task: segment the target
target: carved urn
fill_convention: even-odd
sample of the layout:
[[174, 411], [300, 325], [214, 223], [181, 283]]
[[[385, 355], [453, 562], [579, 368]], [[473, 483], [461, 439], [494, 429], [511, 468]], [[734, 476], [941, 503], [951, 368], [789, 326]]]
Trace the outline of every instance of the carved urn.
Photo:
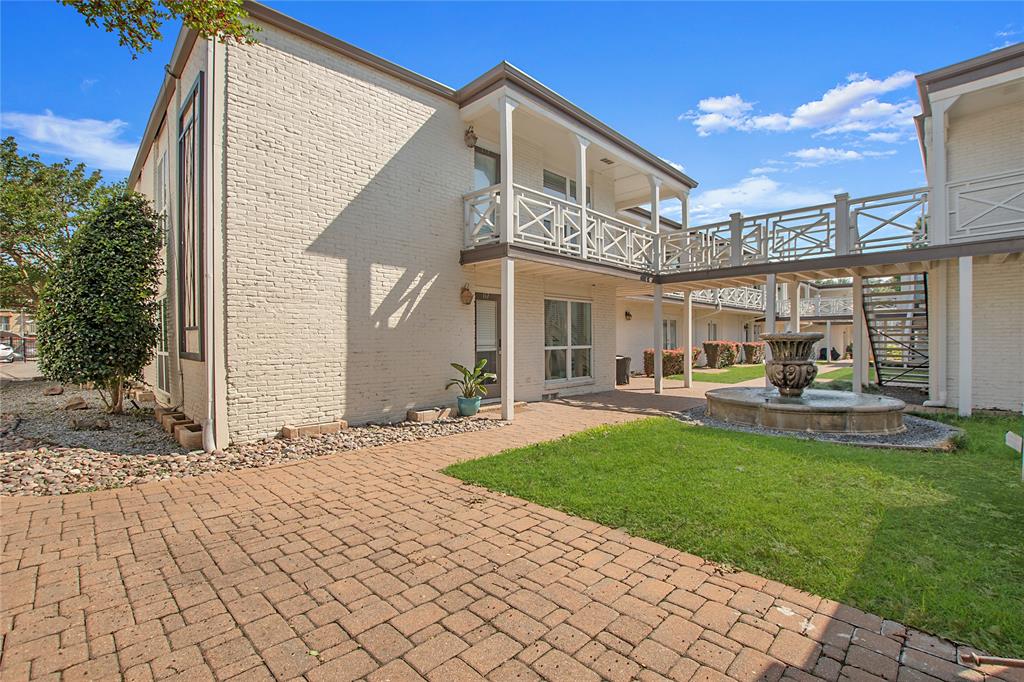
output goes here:
[[761, 338], [769, 345], [771, 352], [771, 359], [766, 361], [766, 376], [771, 383], [778, 388], [780, 395], [791, 397], [800, 397], [804, 389], [813, 382], [817, 374], [817, 368], [812, 357], [814, 344], [825, 337], [820, 333], [794, 333], [762, 334]]

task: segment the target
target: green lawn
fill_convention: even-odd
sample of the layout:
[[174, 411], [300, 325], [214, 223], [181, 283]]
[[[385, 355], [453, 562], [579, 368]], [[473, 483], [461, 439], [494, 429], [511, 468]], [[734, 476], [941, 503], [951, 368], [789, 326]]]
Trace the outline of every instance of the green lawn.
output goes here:
[[1018, 457], [1002, 444], [1004, 431], [1021, 429], [1021, 419], [978, 417], [964, 421], [949, 419], [968, 430], [963, 446], [954, 453], [895, 452], [689, 426], [665, 417], [585, 431], [570, 437], [450, 466], [446, 474], [593, 520], [719, 562], [724, 562], [998, 654], [1024, 657], [1024, 493]]
[[[853, 374], [853, 370], [851, 366], [817, 374], [816, 381], [833, 381], [837, 380], [842, 381], [852, 382]], [[873, 365], [869, 368], [870, 380], [873, 383], [877, 383], [877, 378]]]
[[[732, 384], [764, 377], [764, 364], [755, 364], [753, 365], [733, 365], [726, 368], [721, 372], [710, 372], [693, 370], [693, 380], [698, 381]], [[677, 380], [683, 380], [683, 375], [673, 375], [666, 378]]]

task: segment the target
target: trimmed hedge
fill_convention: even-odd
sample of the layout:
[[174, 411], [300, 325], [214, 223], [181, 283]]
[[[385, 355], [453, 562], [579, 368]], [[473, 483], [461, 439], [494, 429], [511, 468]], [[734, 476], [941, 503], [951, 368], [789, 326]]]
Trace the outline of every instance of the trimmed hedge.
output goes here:
[[730, 366], [736, 363], [739, 356], [739, 343], [731, 341], [708, 341], [703, 343], [704, 351], [707, 358], [707, 368], [721, 368]]
[[765, 342], [761, 341], [743, 342], [742, 346], [745, 364], [760, 364], [764, 362], [765, 356]]
[[[673, 350], [667, 349], [663, 351], [663, 376], [669, 376], [684, 373], [686, 355], [685, 350], [679, 349]], [[644, 349], [643, 355], [644, 371], [645, 375], [650, 376], [654, 375], [654, 349]], [[692, 356], [692, 365], [695, 366], [702, 350], [695, 346], [691, 348]]]

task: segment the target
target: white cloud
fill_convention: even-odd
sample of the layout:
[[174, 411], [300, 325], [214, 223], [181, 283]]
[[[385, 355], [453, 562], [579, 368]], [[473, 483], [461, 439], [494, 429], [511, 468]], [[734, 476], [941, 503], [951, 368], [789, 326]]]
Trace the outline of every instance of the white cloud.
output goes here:
[[679, 163], [663, 157], [658, 157], [663, 161], [680, 172], [685, 172], [685, 167]]
[[871, 132], [865, 139], [869, 142], [878, 142], [892, 144], [916, 139], [901, 132]]
[[777, 166], [764, 166], [760, 167], [755, 167], [748, 172], [752, 175], [764, 175], [777, 172], [781, 170], [781, 168]]
[[786, 155], [797, 159], [796, 168], [816, 167], [821, 165], [851, 161], [858, 161], [866, 158], [892, 156], [896, 152], [892, 150], [882, 151], [861, 151], [820, 146], [815, 148], [805, 148], [790, 152]]
[[726, 218], [731, 213], [738, 211], [750, 215], [771, 211], [832, 202], [837, 189], [832, 193], [818, 189], [787, 186], [771, 178], [761, 175], [752, 175], [731, 186], [706, 190], [694, 196], [691, 200], [691, 223], [698, 225], [702, 222], [709, 222]]
[[47, 109], [44, 114], [29, 114], [17, 112], [6, 112], [0, 115], [0, 126], [14, 132], [22, 138], [36, 143], [40, 151], [66, 156], [75, 162], [81, 162], [108, 171], [126, 171], [131, 168], [138, 144], [120, 139], [128, 124], [120, 119], [114, 119], [107, 121], [87, 118], [73, 119], [55, 115]]
[[80, 84], [80, 88], [83, 92], [87, 92], [91, 90], [94, 85], [98, 82], [98, 79], [83, 79]]
[[823, 134], [830, 134], [898, 129], [912, 126], [912, 118], [919, 110], [913, 98], [892, 102], [880, 101], [879, 96], [909, 87], [915, 80], [910, 71], [899, 71], [883, 79], [874, 79], [865, 74], [850, 74], [845, 82], [826, 91], [820, 98], [797, 106], [791, 114], [775, 113], [753, 114], [753, 103], [745, 101], [739, 94], [706, 98], [699, 101], [696, 110], [680, 115], [681, 119], [691, 120], [700, 137], [730, 130], [753, 131], [779, 131], [808, 130]]

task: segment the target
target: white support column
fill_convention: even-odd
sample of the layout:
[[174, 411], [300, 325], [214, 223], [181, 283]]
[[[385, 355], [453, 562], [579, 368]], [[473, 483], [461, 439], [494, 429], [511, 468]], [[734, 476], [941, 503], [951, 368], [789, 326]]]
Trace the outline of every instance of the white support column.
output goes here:
[[825, 346], [826, 354], [826, 362], [831, 362], [831, 349], [832, 329], [832, 325], [831, 320], [827, 320], [826, 323]]
[[500, 362], [501, 404], [502, 420], [512, 420], [514, 416], [514, 399], [515, 378], [514, 373], [515, 365], [514, 361], [515, 339], [514, 291], [515, 287], [514, 260], [506, 256], [501, 262], [500, 283], [501, 292], [500, 305], [501, 345]]
[[684, 365], [684, 386], [688, 388], [692, 387], [693, 361], [692, 349], [693, 341], [692, 292], [686, 292], [685, 297], [683, 323], [683, 345], [686, 355], [686, 359]]
[[853, 392], [858, 394], [863, 392], [863, 378], [866, 370], [867, 358], [864, 329], [865, 323], [863, 305], [863, 277], [855, 274], [852, 279], [853, 308], [852, 315], [853, 375]]
[[515, 206], [513, 191], [513, 139], [512, 114], [518, 103], [506, 95], [502, 95], [498, 101], [499, 125], [500, 177], [501, 196], [500, 203], [499, 242], [506, 243], [513, 241], [513, 233]]
[[588, 256], [588, 240], [587, 193], [587, 176], [586, 165], [587, 151], [590, 141], [581, 135], [576, 134], [577, 145], [576, 150], [576, 172], [577, 200], [580, 206], [581, 255], [585, 260]]
[[973, 384], [972, 380], [973, 360], [973, 256], [959, 257], [958, 266], [958, 288], [959, 336], [958, 359], [958, 414], [965, 417], [971, 415], [973, 407]]
[[950, 261], [941, 261], [937, 266], [929, 270], [927, 279], [928, 289], [928, 349], [929, 371], [929, 399], [924, 405], [931, 406], [945, 406], [947, 401], [947, 351], [946, 347], [948, 331], [948, 277]]
[[738, 212], [730, 214], [730, 262], [731, 266], [736, 267], [742, 266], [743, 262], [742, 245], [742, 214]]
[[790, 303], [789, 330], [793, 332], [799, 332], [801, 323], [800, 312], [800, 298], [801, 284], [798, 282], [792, 282], [788, 284], [788, 291]]
[[837, 256], [848, 255], [851, 251], [852, 235], [851, 230], [849, 210], [849, 193], [841, 193], [834, 196], [836, 204], [835, 215], [835, 248]]
[[688, 228], [688, 194], [682, 193], [679, 197], [681, 211], [680, 218], [680, 222], [683, 229]]
[[655, 270], [660, 270], [661, 266], [660, 213], [660, 187], [662, 183], [661, 179], [654, 175], [649, 175], [650, 188], [651, 216], [651, 228], [655, 235], [652, 247], [652, 255], [653, 265]]
[[661, 284], [654, 284], [653, 318], [654, 364], [654, 392], [659, 395], [662, 391], [663, 377], [663, 348], [664, 344], [663, 319], [663, 303], [662, 298], [663, 288]]
[[[777, 290], [776, 274], [768, 274], [766, 279], [765, 290], [765, 333], [773, 334], [776, 330], [776, 323], [777, 312], [776, 308]], [[764, 352], [766, 362], [772, 359], [770, 347], [766, 343]], [[765, 380], [765, 387], [770, 388], [771, 384], [766, 375]]]
[[931, 130], [931, 142], [927, 157], [927, 174], [930, 187], [929, 198], [929, 208], [928, 237], [930, 245], [949, 244], [950, 231], [946, 192], [947, 176], [947, 157], [946, 148], [947, 126], [947, 112], [957, 100], [958, 96], [932, 102], [932, 114], [928, 120]]

